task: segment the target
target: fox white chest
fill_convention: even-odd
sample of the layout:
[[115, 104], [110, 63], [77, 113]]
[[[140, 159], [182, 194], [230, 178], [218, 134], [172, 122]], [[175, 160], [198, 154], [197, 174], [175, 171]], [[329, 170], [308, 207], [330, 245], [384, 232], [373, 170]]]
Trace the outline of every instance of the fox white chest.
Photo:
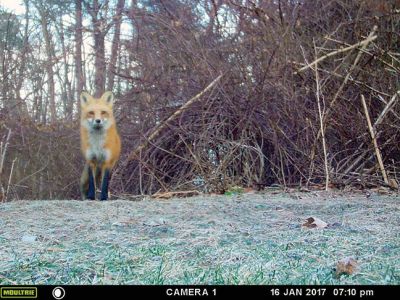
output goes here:
[[103, 163], [101, 162], [107, 161], [110, 156], [110, 151], [104, 147], [105, 141], [105, 133], [101, 132], [92, 132], [89, 136], [89, 147], [86, 151], [85, 155], [87, 160], [92, 161], [94, 161], [98, 163]]

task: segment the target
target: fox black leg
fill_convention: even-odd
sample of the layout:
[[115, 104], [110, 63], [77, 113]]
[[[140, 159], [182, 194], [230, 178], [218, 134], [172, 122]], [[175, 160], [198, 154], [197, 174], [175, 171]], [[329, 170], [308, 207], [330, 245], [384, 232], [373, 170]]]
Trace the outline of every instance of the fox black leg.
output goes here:
[[104, 169], [102, 178], [101, 193], [101, 200], [107, 200], [108, 198], [108, 188], [110, 176], [110, 172], [109, 169]]
[[95, 200], [95, 185], [92, 168], [89, 165], [88, 172], [88, 185], [87, 199], [94, 200]]

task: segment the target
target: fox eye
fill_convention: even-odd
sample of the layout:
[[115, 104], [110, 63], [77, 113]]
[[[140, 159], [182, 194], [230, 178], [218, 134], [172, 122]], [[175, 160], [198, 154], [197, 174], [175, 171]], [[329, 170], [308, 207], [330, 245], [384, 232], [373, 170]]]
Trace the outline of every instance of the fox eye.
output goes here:
[[105, 111], [101, 111], [102, 116], [103, 115], [107, 115], [107, 112]]
[[88, 112], [88, 116], [91, 116], [89, 117], [94, 116], [94, 112], [93, 111], [90, 111]]

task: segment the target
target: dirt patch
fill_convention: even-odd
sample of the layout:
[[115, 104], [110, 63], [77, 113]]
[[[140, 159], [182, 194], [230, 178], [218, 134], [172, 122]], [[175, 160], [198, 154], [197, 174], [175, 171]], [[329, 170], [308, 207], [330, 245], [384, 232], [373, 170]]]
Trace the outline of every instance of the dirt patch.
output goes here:
[[[247, 194], [232, 196], [212, 196], [206, 195], [183, 199], [128, 201], [119, 200], [103, 202], [97, 201], [18, 201], [0, 204], [0, 284], [220, 284], [400, 284], [400, 234], [399, 195], [388, 196], [315, 192], [288, 194], [278, 193]], [[337, 262], [346, 257], [353, 257], [358, 263], [357, 273], [337, 277], [334, 269]], [[325, 229], [301, 227], [307, 217], [317, 217], [330, 225]]]

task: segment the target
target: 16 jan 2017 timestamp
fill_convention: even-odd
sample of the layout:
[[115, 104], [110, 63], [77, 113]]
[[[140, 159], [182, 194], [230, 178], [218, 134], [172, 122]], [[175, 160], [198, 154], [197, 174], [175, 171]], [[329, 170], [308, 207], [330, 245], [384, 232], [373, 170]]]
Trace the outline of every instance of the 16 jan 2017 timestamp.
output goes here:
[[328, 288], [313, 288], [293, 287], [287, 288], [274, 288], [270, 289], [270, 295], [273, 296], [320, 296], [318, 297], [329, 296], [345, 297], [349, 296], [352, 297], [358, 296], [359, 298], [372, 297], [374, 296], [374, 289], [363, 289], [354, 287], [350, 288], [340, 288], [336, 287]]

